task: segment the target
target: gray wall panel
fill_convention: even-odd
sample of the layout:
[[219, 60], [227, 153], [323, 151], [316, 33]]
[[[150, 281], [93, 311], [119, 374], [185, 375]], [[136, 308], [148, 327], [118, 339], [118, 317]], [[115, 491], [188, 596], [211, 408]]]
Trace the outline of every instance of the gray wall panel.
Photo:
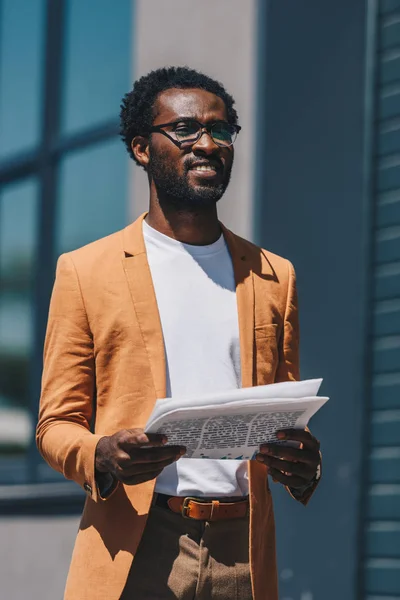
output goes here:
[[322, 3], [316, 0], [288, 3], [271, 0], [267, 23], [267, 56], [265, 104], [267, 112], [266, 145], [259, 149], [265, 157], [257, 213], [259, 217], [258, 239], [269, 249], [290, 259], [297, 269], [300, 309], [302, 378], [324, 376], [322, 392], [332, 398], [311, 423], [311, 429], [321, 439], [324, 464], [321, 485], [307, 507], [298, 506], [274, 485], [281, 597], [296, 600], [355, 600], [358, 563], [357, 523], [359, 504], [359, 480], [361, 461], [361, 418], [363, 407], [363, 344], [364, 284], [363, 175], [362, 171], [365, 39], [365, 4], [362, 0]]
[[392, 224], [400, 224], [400, 201], [396, 201], [383, 203], [378, 203], [377, 210], [376, 219], [377, 223], [377, 227], [383, 227], [388, 226]]
[[374, 377], [372, 384], [372, 409], [383, 408], [381, 409], [390, 408], [400, 408], [400, 376], [396, 372]]
[[400, 558], [400, 526], [398, 522], [375, 521], [368, 526], [366, 539], [367, 545], [366, 553], [371, 556], [382, 557]]
[[400, 485], [396, 484], [377, 484], [370, 487], [368, 495], [368, 506], [367, 517], [370, 519], [377, 519], [400, 520]]
[[400, 262], [396, 262], [394, 263], [380, 266], [376, 270], [374, 284], [374, 288], [375, 296], [377, 300], [396, 298], [400, 297]]
[[381, 0], [380, 9], [382, 14], [385, 14], [396, 9], [400, 9], [400, 0]]
[[[400, 409], [398, 384], [400, 379], [400, 310], [400, 293], [398, 282], [400, 253], [399, 196], [400, 188], [398, 142], [398, 126], [400, 119], [399, 93], [400, 65], [398, 58], [400, 54], [400, 7], [392, 3], [391, 12], [387, 12], [388, 5], [377, 2], [376, 6], [381, 10], [375, 17], [378, 45], [376, 52], [376, 90], [381, 102], [374, 121], [376, 145], [373, 149], [371, 166], [376, 177], [376, 187], [373, 191], [374, 214], [373, 231], [373, 262], [379, 266], [371, 275], [371, 280], [375, 285], [379, 298], [386, 297], [391, 299], [372, 303], [373, 320], [371, 330], [371, 355], [374, 372], [370, 382], [373, 390], [368, 441], [368, 448], [370, 455], [370, 468], [363, 489], [368, 493], [380, 483], [382, 494], [374, 500], [374, 521], [369, 521], [369, 510], [364, 524], [365, 544], [364, 557], [373, 557], [365, 562], [364, 575], [365, 592], [400, 595], [400, 523], [399, 514], [393, 510], [393, 501], [396, 497], [400, 478]], [[373, 157], [383, 151], [385, 155], [378, 160]], [[377, 381], [383, 383], [377, 395]]]
[[387, 49], [400, 44], [400, 20], [397, 14], [393, 15], [389, 14], [385, 16], [381, 33], [381, 49]]
[[366, 593], [395, 594], [398, 592], [399, 580], [400, 559], [375, 558], [368, 561], [367, 564], [367, 568]]
[[400, 334], [400, 301], [393, 300], [391, 301], [383, 301], [376, 304], [374, 317], [373, 332], [376, 335], [381, 335]]

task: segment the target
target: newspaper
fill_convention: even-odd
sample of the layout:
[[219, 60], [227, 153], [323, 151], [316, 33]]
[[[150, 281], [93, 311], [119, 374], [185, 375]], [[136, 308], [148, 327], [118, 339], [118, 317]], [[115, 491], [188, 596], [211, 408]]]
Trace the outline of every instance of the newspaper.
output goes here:
[[292, 428], [304, 429], [311, 418], [329, 398], [317, 396], [322, 379], [315, 379], [298, 382], [288, 382], [245, 388], [211, 394], [181, 398], [170, 398], [158, 400], [145, 428], [146, 433], [161, 433], [167, 436], [169, 445], [181, 445], [186, 447], [187, 451], [183, 458], [252, 460], [259, 450], [260, 443], [280, 442], [275, 435], [279, 429]]

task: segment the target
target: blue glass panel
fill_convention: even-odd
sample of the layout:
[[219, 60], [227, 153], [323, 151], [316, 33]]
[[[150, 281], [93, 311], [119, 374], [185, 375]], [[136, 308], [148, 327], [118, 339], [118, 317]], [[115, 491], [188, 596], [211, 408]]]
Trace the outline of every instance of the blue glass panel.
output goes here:
[[105, 120], [118, 117], [120, 102], [123, 95], [130, 88], [131, 40], [131, 8], [132, 0], [119, 0], [117, 4], [107, 0], [67, 0], [66, 6], [65, 62], [64, 69], [64, 84], [62, 122], [62, 132], [71, 133], [83, 128], [93, 126]]
[[15, 451], [24, 449], [28, 443], [31, 433], [31, 424], [28, 410], [29, 400], [29, 376], [30, 364], [33, 348], [33, 325], [32, 292], [36, 250], [37, 229], [38, 191], [37, 180], [30, 179], [6, 186], [0, 196], [0, 453]]
[[118, 139], [113, 139], [105, 143], [74, 152], [65, 156], [61, 164], [60, 183], [60, 195], [57, 232], [57, 254], [79, 247], [122, 228], [127, 224], [128, 206], [127, 190], [128, 164], [129, 160], [122, 142]]
[[0, 160], [19, 151], [30, 150], [38, 144], [40, 134], [42, 73], [44, 62], [43, 58], [45, 15], [45, 0], [1, 0], [0, 5]]

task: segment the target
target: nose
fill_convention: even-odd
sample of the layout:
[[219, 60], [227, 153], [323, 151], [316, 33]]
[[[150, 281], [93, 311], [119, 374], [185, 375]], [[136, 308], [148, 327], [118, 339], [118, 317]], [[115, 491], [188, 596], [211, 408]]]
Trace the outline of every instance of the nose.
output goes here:
[[207, 130], [203, 129], [201, 133], [200, 138], [193, 144], [192, 149], [192, 153], [202, 153], [208, 155], [213, 153], [217, 150], [219, 150], [219, 146], [215, 143], [210, 134]]

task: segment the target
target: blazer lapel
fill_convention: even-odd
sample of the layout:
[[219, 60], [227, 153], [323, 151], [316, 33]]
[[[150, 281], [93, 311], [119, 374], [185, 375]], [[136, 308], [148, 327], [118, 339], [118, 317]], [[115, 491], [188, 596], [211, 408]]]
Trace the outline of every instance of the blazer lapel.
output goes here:
[[253, 385], [254, 377], [254, 289], [253, 272], [251, 262], [251, 258], [248, 247], [241, 239], [221, 224], [222, 230], [230, 252], [232, 260], [236, 284], [236, 292], [238, 312], [242, 377], [242, 387], [249, 387]]
[[123, 243], [125, 256], [123, 260], [123, 265], [135, 311], [148, 357], [154, 383], [156, 398], [164, 398], [166, 394], [166, 368], [165, 351], [161, 323], [151, 274], [148, 262], [142, 230], [142, 222], [147, 213], [144, 213], [133, 223], [123, 230]]

